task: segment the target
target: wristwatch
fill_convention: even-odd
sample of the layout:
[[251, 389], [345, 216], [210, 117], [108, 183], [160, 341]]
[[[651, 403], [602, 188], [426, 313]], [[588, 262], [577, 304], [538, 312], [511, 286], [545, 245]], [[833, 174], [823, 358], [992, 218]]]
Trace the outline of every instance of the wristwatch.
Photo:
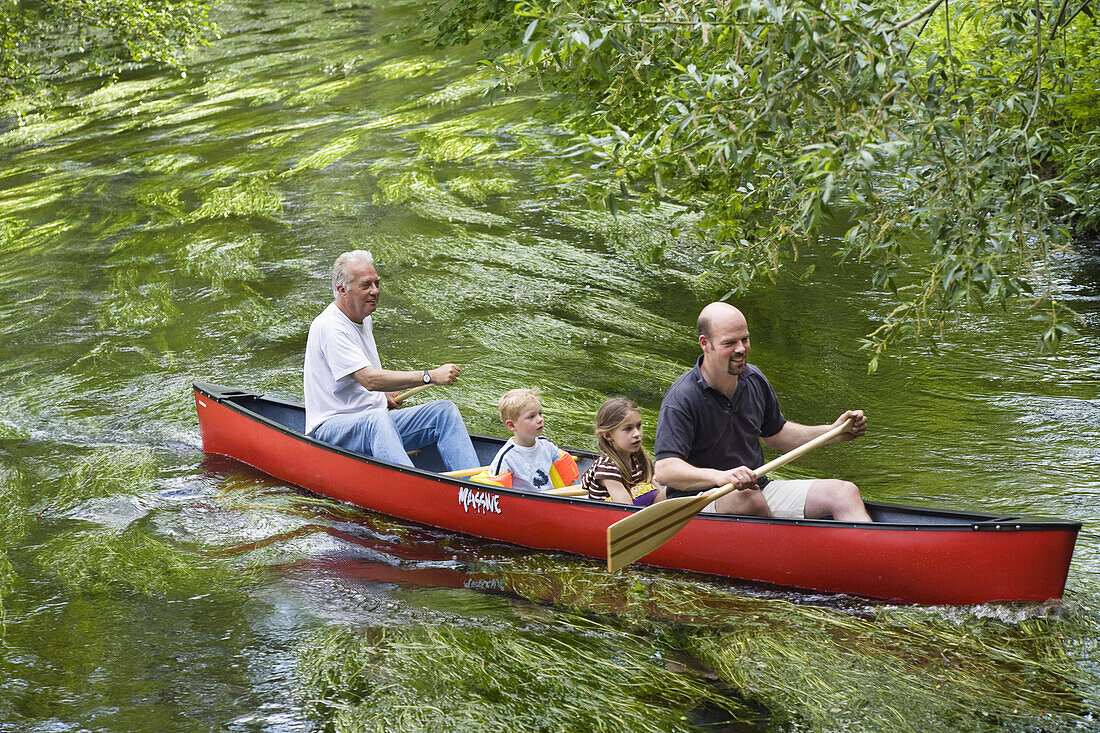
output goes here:
[[431, 376], [427, 371], [423, 371], [422, 376], [422, 380], [424, 384], [431, 384]]

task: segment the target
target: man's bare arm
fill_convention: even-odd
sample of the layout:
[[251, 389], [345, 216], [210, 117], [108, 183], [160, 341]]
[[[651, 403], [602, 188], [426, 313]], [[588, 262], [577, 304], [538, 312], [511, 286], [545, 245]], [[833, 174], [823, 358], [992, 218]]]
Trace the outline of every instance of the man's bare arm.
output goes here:
[[667, 457], [655, 462], [655, 480], [663, 485], [682, 491], [691, 491], [725, 485], [732, 482], [740, 489], [747, 489], [756, 487], [755, 475], [752, 470], [744, 466], [725, 471], [696, 467], [677, 457]]
[[861, 410], [850, 410], [843, 413], [832, 425], [822, 425], [808, 426], [788, 421], [778, 433], [761, 439], [769, 448], [782, 452], [788, 452], [842, 424], [849, 418], [853, 418], [853, 424], [849, 431], [838, 436], [829, 442], [842, 442], [851, 440], [863, 435], [866, 430], [866, 418]]
[[[398, 371], [378, 369], [368, 366], [353, 373], [353, 378], [366, 389], [373, 391], [381, 391], [385, 392], [410, 388], [424, 384], [423, 377], [424, 371]], [[459, 366], [452, 364], [445, 364], [428, 371], [432, 384], [452, 385], [456, 381], [460, 371]]]

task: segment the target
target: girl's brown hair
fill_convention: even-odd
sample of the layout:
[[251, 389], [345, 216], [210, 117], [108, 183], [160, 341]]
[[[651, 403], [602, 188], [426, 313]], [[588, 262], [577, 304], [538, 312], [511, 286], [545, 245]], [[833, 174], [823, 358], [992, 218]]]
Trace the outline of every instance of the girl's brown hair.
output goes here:
[[598, 410], [596, 416], [596, 438], [599, 452], [609, 457], [626, 481], [630, 481], [632, 470], [629, 459], [636, 456], [643, 469], [642, 481], [651, 483], [654, 473], [654, 465], [652, 459], [643, 447], [625, 461], [619, 454], [606, 435], [621, 424], [630, 412], [640, 412], [639, 407], [631, 400], [625, 397], [615, 397], [605, 401]]

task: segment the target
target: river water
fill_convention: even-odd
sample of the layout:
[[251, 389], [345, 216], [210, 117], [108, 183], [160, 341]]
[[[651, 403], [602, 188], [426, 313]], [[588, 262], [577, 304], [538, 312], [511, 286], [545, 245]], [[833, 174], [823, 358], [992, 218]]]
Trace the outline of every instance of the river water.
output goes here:
[[563, 445], [590, 448], [593, 411], [606, 396], [624, 393], [642, 404], [649, 442], [663, 391], [698, 355], [692, 325], [700, 306], [725, 292], [721, 282], [701, 277], [704, 250], [671, 208], [611, 215], [588, 209], [583, 182], [588, 163], [565, 156], [544, 100], [534, 86], [492, 103], [482, 94], [488, 77], [472, 50], [435, 50], [395, 34], [417, 23], [420, 3], [322, 3], [284, 0], [223, 7], [221, 39], [202, 52], [186, 77], [134, 69], [103, 89], [75, 79], [56, 115], [11, 117], [0, 130], [0, 588], [2, 604], [0, 731], [608, 730], [1086, 730], [1100, 726], [1100, 508], [1100, 247], [1088, 243], [1058, 259], [1052, 277], [1062, 299], [1082, 314], [1081, 335], [1052, 356], [1038, 354], [1027, 310], [961, 312], [942, 339], [901, 345], [871, 377], [856, 343], [891, 306], [859, 267], [837, 267], [826, 251], [807, 250], [793, 271], [736, 300], [749, 317], [756, 363], [769, 375], [791, 420], [829, 423], [844, 409], [860, 407], [871, 416], [867, 438], [807, 455], [789, 473], [849, 476], [873, 500], [1065, 517], [1084, 521], [1063, 603], [913, 608], [779, 590], [637, 567], [611, 577], [595, 561], [457, 536], [337, 505], [202, 451], [190, 386], [200, 379], [298, 398], [307, 324], [331, 298], [326, 272], [337, 253], [356, 246], [374, 250], [385, 283], [375, 329], [386, 366], [412, 368], [453, 361], [466, 367], [459, 385], [436, 393], [456, 401], [474, 432], [504, 435], [494, 410], [498, 394], [519, 385], [544, 391], [548, 436]]

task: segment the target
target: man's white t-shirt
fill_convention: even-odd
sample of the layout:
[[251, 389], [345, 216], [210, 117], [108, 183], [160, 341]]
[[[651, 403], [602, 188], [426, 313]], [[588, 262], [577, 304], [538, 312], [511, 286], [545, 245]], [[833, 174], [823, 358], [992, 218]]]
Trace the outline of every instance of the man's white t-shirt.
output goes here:
[[367, 316], [361, 325], [353, 322], [333, 302], [311, 323], [307, 340], [304, 369], [304, 389], [306, 413], [306, 434], [311, 435], [322, 422], [336, 415], [360, 413], [365, 410], [387, 409], [387, 398], [385, 392], [368, 390], [356, 381], [351, 374], [367, 366], [382, 369], [373, 335], [371, 317]]

